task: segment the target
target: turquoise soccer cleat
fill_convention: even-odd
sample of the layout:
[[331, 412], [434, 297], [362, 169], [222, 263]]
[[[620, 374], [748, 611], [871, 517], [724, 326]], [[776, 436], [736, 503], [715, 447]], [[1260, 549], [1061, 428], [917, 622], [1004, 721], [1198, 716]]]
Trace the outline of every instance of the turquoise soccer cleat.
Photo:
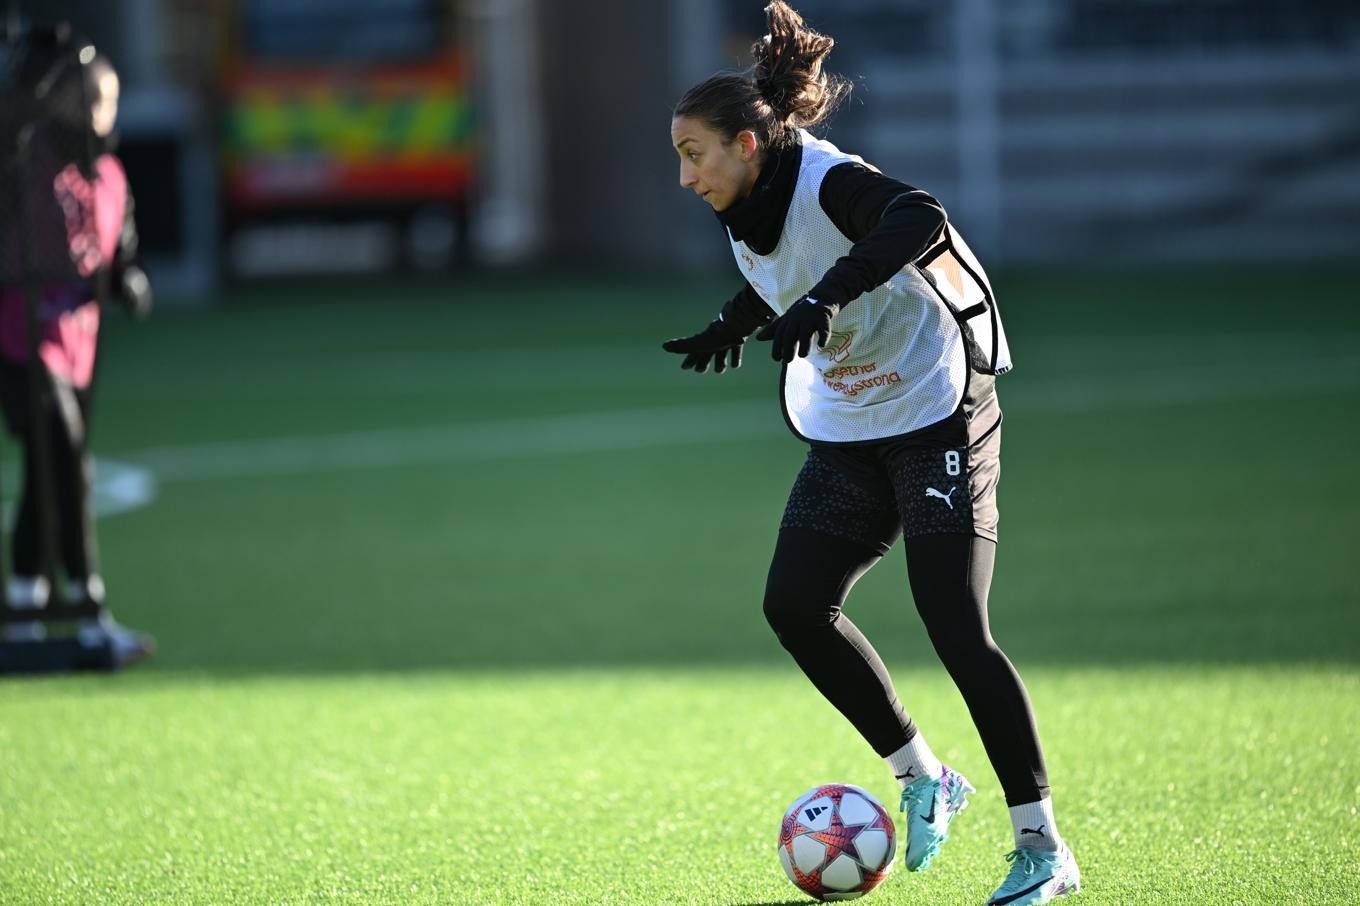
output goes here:
[[987, 901], [986, 906], [1022, 906], [1049, 902], [1059, 897], [1077, 893], [1080, 889], [1080, 871], [1070, 850], [1065, 845], [1058, 851], [1051, 852], [1018, 847], [1005, 857], [1013, 865], [1006, 879]]
[[920, 871], [926, 869], [948, 836], [947, 830], [954, 817], [967, 806], [966, 796], [975, 790], [962, 775], [943, 765], [940, 778], [922, 777], [903, 789], [899, 810], [906, 813], [907, 842], [905, 864], [909, 871]]

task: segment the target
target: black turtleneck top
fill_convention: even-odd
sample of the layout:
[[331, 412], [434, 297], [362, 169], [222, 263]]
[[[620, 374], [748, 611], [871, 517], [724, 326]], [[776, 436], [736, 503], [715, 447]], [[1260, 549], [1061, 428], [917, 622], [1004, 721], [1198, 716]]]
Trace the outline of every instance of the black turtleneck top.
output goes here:
[[[878, 287], [927, 250], [937, 238], [947, 219], [942, 207], [931, 195], [856, 162], [846, 162], [828, 170], [818, 194], [822, 209], [854, 246], [806, 294], [822, 301], [844, 306], [864, 293]], [[760, 255], [772, 254], [780, 240], [801, 165], [803, 146], [799, 145], [769, 153], [750, 195], [716, 215], [734, 241], [743, 241]], [[774, 313], [747, 282], [723, 308], [723, 321], [747, 336], [774, 318]]]

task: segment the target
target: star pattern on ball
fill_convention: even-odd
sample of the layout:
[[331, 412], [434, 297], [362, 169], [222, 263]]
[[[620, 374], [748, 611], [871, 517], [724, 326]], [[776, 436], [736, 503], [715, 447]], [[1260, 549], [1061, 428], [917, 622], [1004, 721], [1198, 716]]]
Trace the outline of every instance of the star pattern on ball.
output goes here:
[[814, 832], [808, 836], [828, 846], [824, 864], [828, 865], [843, 852], [859, 863], [862, 861], [854, 840], [858, 833], [868, 825], [861, 824], [848, 825], [843, 822], [840, 812], [840, 796], [835, 796], [836, 807], [833, 811], [830, 825], [826, 830]]

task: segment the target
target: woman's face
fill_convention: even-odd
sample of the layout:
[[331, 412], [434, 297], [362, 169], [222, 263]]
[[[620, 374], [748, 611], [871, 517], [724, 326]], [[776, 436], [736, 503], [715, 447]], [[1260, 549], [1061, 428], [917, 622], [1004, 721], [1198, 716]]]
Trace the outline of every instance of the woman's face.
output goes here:
[[111, 68], [105, 68], [99, 72], [97, 79], [97, 93], [92, 105], [92, 123], [95, 134], [102, 138], [111, 133], [116, 121], [120, 91], [119, 78]]
[[749, 130], [741, 132], [731, 141], [724, 141], [722, 136], [694, 117], [681, 116], [673, 119], [671, 133], [673, 145], [680, 157], [680, 185], [702, 197], [716, 211], [723, 211], [749, 194], [758, 177], [761, 164], [756, 136]]

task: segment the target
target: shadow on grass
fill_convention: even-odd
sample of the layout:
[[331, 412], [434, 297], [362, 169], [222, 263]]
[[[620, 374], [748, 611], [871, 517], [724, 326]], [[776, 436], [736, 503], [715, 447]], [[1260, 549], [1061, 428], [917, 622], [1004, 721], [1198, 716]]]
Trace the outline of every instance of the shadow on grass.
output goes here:
[[[757, 603], [722, 619], [697, 607], [690, 613], [631, 614], [621, 611], [565, 615], [551, 610], [470, 614], [425, 606], [339, 613], [333, 604], [324, 616], [306, 603], [269, 613], [184, 611], [143, 614], [118, 611], [127, 622], [156, 636], [160, 649], [149, 668], [227, 673], [286, 673], [385, 672], [444, 670], [505, 671], [608, 668], [791, 667], [788, 657], [764, 622]], [[992, 630], [999, 644], [1022, 671], [1032, 665], [1131, 667], [1161, 665], [1360, 666], [1360, 638], [1356, 615], [1296, 605], [1270, 613], [1229, 615], [1189, 607], [1168, 613], [1017, 615], [993, 607]], [[889, 664], [939, 668], [935, 652], [909, 603], [894, 615], [875, 608], [855, 609], [853, 600], [847, 610]]]
[[[792, 669], [760, 612], [764, 578], [784, 497], [804, 453], [779, 424], [770, 371], [750, 367], [699, 387], [656, 350], [656, 339], [697, 309], [694, 284], [644, 280], [649, 305], [637, 306], [638, 286], [527, 279], [494, 285], [466, 284], [459, 305], [435, 304], [447, 289], [379, 283], [306, 291], [299, 287], [144, 331], [111, 326], [106, 341], [118, 356], [101, 392], [102, 438], [113, 428], [131, 448], [183, 443], [190, 427], [201, 441], [314, 435], [395, 445], [387, 429], [444, 424], [446, 413], [571, 416], [598, 406], [548, 382], [492, 394], [446, 355], [472, 347], [521, 349], [526, 323], [541, 349], [644, 349], [659, 357], [606, 362], [610, 396], [619, 407], [769, 399], [770, 439], [731, 444], [663, 444], [637, 449], [394, 468], [186, 481], [165, 486], [154, 507], [100, 525], [112, 601], [120, 618], [157, 636], [161, 649], [149, 669], [267, 673], [775, 665]], [[1354, 380], [1337, 380], [1334, 389], [1199, 399], [1205, 368], [1252, 375], [1269, 349], [1286, 358], [1276, 378], [1317, 378], [1319, 347], [1349, 368], [1360, 306], [1340, 306], [1322, 325], [1281, 332], [1279, 298], [1354, 298], [1360, 271], [1233, 268], [1160, 271], [1130, 281], [1061, 271], [1010, 275], [1007, 327], [1027, 366], [1007, 380], [1002, 537], [990, 606], [992, 634], [1023, 671], [1028, 665], [1360, 665], [1359, 580], [1351, 537], [1360, 485], [1346, 468], [1313, 481], [1295, 425], [1309, 425], [1306, 451], [1344, 451], [1360, 444], [1360, 421], [1336, 416], [1355, 407]], [[911, 602], [899, 547], [857, 585], [846, 610], [890, 664], [939, 665]], [[264, 381], [247, 394], [226, 362], [249, 361]], [[1139, 372], [1107, 381], [1114, 356], [1133, 356]], [[468, 322], [472, 307], [503, 314]], [[602, 364], [582, 351], [582, 373]]]

